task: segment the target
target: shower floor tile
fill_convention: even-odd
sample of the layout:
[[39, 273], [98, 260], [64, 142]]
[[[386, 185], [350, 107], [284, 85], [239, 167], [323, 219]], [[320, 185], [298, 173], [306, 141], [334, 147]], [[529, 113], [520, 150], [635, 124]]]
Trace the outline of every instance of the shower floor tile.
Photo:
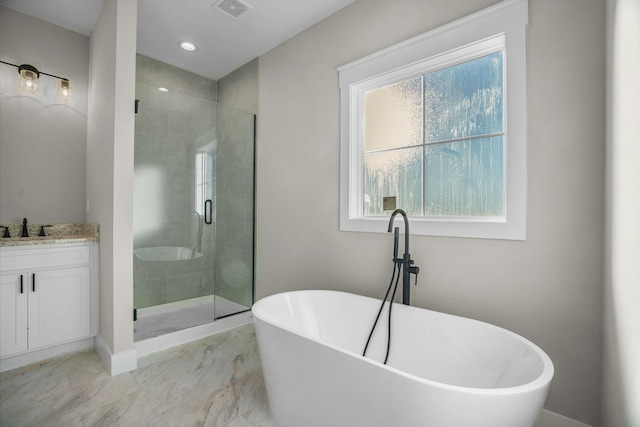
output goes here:
[[248, 308], [236, 303], [220, 297], [215, 297], [216, 301], [214, 305], [213, 298], [200, 298], [181, 303], [176, 305], [170, 304], [166, 304], [167, 309], [153, 307], [148, 312], [151, 314], [144, 314], [147, 309], [143, 309], [139, 310], [138, 319], [134, 324], [134, 341], [138, 341], [178, 331], [200, 325], [212, 322], [217, 318], [242, 311], [248, 310]]
[[0, 375], [0, 426], [24, 425], [71, 426], [106, 425], [131, 426], [135, 425], [172, 426], [194, 425], [232, 427], [275, 427], [270, 418], [253, 325], [246, 325], [213, 336], [139, 358], [137, 370], [111, 377], [95, 351], [84, 351], [5, 372]]

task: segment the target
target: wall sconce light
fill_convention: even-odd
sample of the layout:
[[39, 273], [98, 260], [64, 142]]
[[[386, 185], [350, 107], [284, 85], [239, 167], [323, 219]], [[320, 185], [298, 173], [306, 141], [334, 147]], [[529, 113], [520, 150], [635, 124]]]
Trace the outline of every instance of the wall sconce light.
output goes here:
[[38, 91], [38, 80], [41, 74], [42, 75], [50, 76], [59, 80], [57, 97], [64, 100], [73, 100], [73, 94], [71, 90], [71, 84], [69, 79], [51, 74], [40, 71], [35, 67], [29, 64], [18, 65], [3, 61], [0, 61], [1, 63], [15, 67], [18, 69], [19, 76], [19, 88], [24, 91], [32, 94]]
[[60, 81], [59, 79], [58, 90], [58, 98], [62, 99], [63, 100], [72, 100], [74, 99], [72, 90], [71, 89], [71, 82], [67, 79], [61, 79]]
[[39, 79], [40, 75], [39, 71], [34, 67], [27, 64], [22, 65], [18, 66], [18, 72], [20, 75], [20, 81], [19, 85], [21, 90], [25, 90], [29, 92], [35, 93], [38, 89], [37, 80]]

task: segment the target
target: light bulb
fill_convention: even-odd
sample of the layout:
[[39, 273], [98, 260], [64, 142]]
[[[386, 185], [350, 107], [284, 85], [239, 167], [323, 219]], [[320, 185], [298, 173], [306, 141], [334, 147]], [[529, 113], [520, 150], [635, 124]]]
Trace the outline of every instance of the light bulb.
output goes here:
[[186, 41], [183, 41], [178, 43], [179, 47], [187, 51], [193, 51], [197, 48], [196, 47], [195, 45], [191, 43]]
[[74, 99], [73, 92], [71, 88], [71, 84], [69, 80], [65, 79], [60, 79], [58, 85], [58, 98], [59, 98], [64, 101], [70, 101]]
[[20, 76], [20, 81], [19, 85], [20, 89], [32, 93], [36, 92], [38, 88], [37, 81], [39, 77], [39, 72], [36, 68], [32, 66], [27, 64], [23, 64], [18, 67], [18, 71]]

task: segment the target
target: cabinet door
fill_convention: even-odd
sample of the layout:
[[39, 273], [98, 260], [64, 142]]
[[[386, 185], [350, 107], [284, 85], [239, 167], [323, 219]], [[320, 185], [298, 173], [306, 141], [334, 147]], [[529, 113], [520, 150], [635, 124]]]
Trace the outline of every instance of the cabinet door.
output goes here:
[[27, 349], [27, 275], [15, 274], [0, 275], [0, 357], [28, 350]]
[[90, 332], [90, 267], [79, 267], [47, 271], [42, 271], [31, 274], [28, 292], [29, 308], [28, 319], [29, 331], [28, 335], [29, 349], [33, 349], [89, 336]]

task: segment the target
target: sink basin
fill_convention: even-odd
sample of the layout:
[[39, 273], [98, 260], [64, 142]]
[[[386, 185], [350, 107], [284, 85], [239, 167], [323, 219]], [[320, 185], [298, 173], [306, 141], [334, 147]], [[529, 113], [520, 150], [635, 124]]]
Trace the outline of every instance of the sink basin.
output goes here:
[[193, 249], [184, 247], [145, 247], [143, 248], [134, 249], [134, 253], [137, 258], [144, 261], [173, 261], [188, 260], [200, 258], [204, 255], [200, 252], [194, 252]]

